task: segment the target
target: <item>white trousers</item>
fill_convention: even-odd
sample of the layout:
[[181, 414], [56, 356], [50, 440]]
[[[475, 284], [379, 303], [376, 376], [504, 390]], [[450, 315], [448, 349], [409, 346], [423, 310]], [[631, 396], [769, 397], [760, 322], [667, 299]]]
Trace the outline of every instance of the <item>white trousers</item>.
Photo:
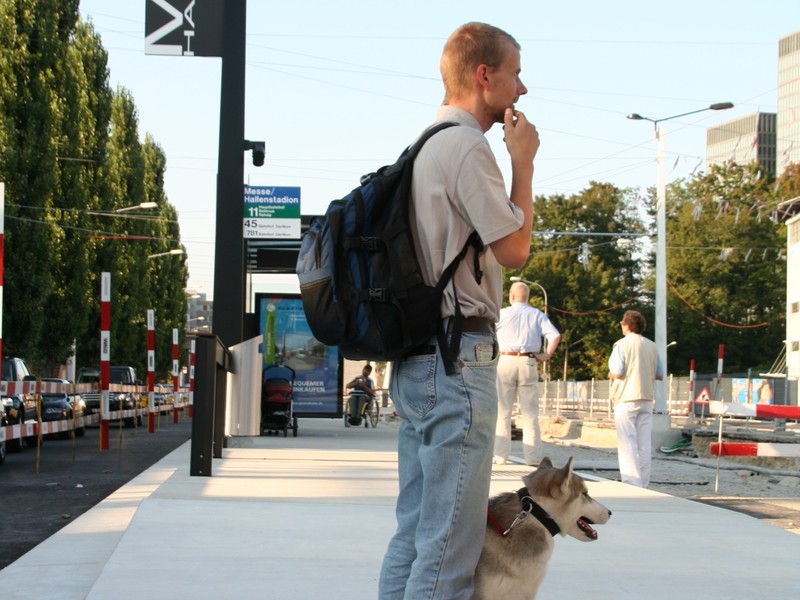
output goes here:
[[619, 467], [622, 482], [644, 488], [648, 487], [650, 480], [652, 444], [652, 432], [654, 401], [650, 400], [619, 402], [614, 406], [614, 414], [617, 438]]
[[498, 361], [497, 373], [498, 413], [495, 440], [494, 455], [499, 458], [507, 459], [511, 451], [511, 420], [514, 403], [518, 402], [520, 407], [523, 433], [523, 454], [528, 465], [540, 462], [542, 454], [539, 420], [539, 395], [537, 359], [530, 357], [505, 355], [501, 354]]

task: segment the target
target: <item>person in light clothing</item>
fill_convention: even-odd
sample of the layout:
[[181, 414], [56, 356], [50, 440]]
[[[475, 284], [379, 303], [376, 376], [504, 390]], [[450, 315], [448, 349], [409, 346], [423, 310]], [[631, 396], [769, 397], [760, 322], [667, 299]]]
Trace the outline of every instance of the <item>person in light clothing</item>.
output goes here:
[[[523, 442], [523, 455], [528, 465], [538, 465], [542, 458], [541, 437], [538, 419], [539, 411], [538, 361], [547, 361], [554, 353], [561, 339], [560, 333], [544, 313], [528, 304], [529, 287], [521, 281], [512, 284], [509, 293], [510, 306], [502, 309], [496, 328], [500, 355], [497, 374], [498, 414], [495, 436], [494, 464], [506, 464], [511, 450], [511, 419], [514, 403], [518, 401], [522, 418]], [[543, 336], [547, 344], [545, 352], [541, 350]]]
[[608, 362], [618, 446], [618, 461], [622, 482], [645, 488], [649, 485], [651, 468], [652, 427], [655, 398], [655, 380], [664, 379], [664, 369], [655, 343], [642, 335], [646, 326], [645, 318], [637, 311], [630, 310], [625, 312], [620, 323], [624, 337], [615, 343]]

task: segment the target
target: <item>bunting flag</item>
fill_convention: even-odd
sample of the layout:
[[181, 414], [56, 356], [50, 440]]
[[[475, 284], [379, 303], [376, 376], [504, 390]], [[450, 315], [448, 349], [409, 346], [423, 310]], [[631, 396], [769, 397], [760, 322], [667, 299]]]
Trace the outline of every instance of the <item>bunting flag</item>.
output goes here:
[[727, 248], [723, 248], [720, 254], [719, 259], [721, 261], [727, 261], [729, 257], [730, 257], [734, 250], [734, 248], [728, 247]]

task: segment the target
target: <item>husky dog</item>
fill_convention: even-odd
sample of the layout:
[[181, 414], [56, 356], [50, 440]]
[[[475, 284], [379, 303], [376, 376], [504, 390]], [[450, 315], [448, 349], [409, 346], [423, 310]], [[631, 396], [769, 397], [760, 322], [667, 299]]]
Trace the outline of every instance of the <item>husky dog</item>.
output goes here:
[[589, 496], [584, 480], [572, 470], [572, 456], [563, 469], [554, 468], [549, 458], [544, 457], [536, 470], [522, 478], [525, 486], [516, 492], [503, 493], [491, 498], [489, 502], [486, 537], [474, 578], [475, 592], [471, 600], [534, 600], [545, 575], [547, 563], [553, 552], [555, 534], [569, 535], [581, 541], [595, 541], [598, 536], [591, 524], [604, 524], [610, 519], [611, 511]]

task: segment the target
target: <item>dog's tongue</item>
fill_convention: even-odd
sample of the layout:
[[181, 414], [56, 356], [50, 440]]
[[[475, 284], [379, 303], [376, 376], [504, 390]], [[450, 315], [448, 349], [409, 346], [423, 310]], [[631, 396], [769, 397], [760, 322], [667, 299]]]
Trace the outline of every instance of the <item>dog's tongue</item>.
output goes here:
[[598, 536], [597, 532], [590, 526], [588, 521], [584, 518], [578, 518], [577, 523], [578, 527], [583, 531], [586, 536], [592, 540], [597, 540]]

